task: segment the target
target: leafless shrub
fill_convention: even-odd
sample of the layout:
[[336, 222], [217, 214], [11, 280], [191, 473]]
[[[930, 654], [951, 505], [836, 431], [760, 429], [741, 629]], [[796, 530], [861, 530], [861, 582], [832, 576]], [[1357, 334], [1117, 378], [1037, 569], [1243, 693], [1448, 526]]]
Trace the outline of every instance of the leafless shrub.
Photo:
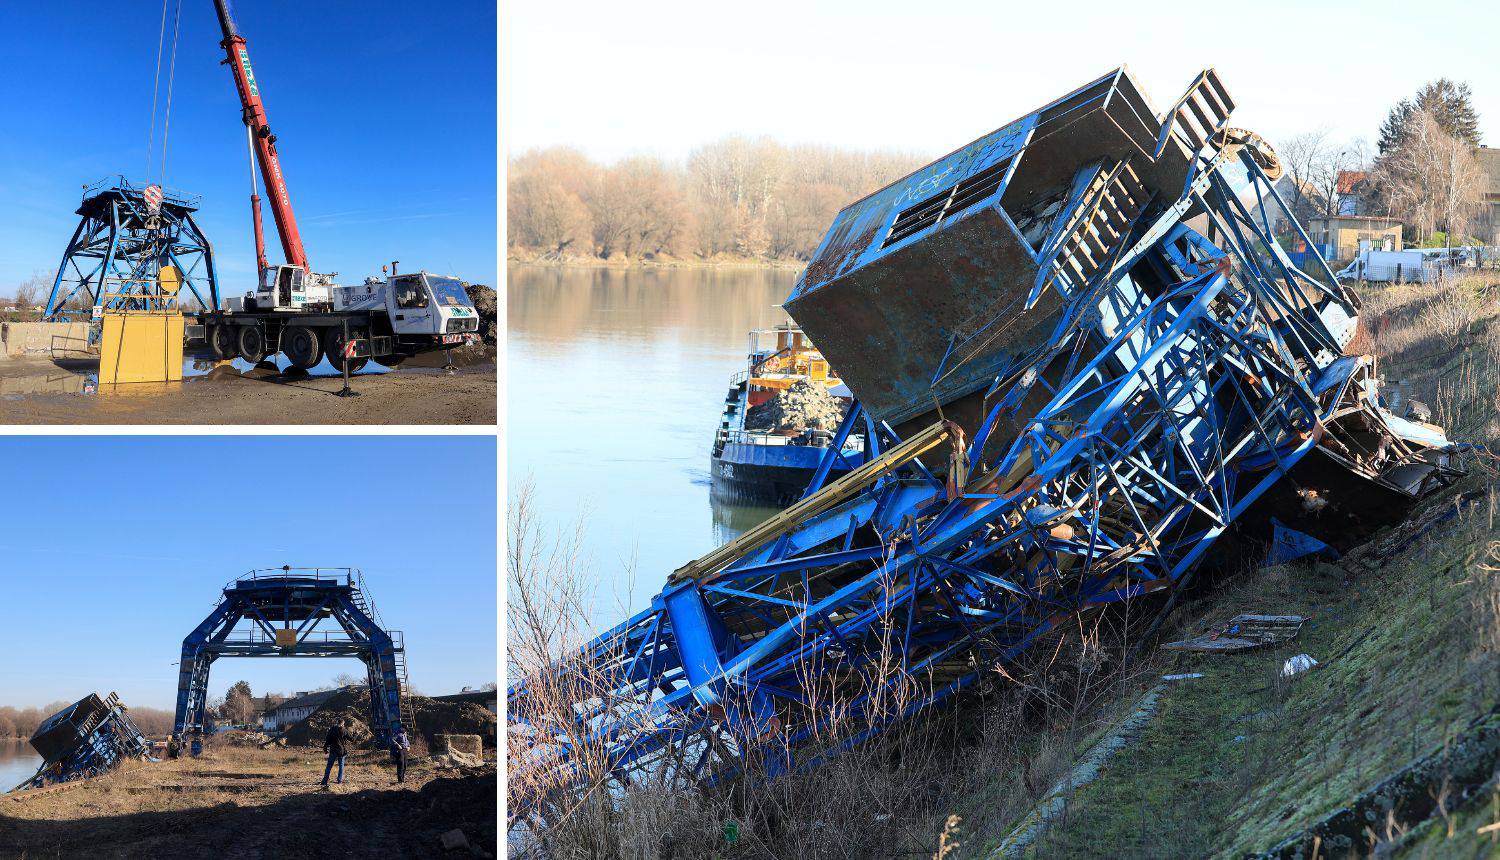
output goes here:
[[1477, 629], [1476, 646], [1481, 654], [1495, 658], [1500, 656], [1500, 541], [1489, 541], [1475, 569], [1472, 603]]
[[[611, 703], [612, 689], [594, 673], [568, 671], [564, 662], [590, 634], [589, 566], [582, 559], [582, 529], [549, 538], [537, 525], [528, 489], [513, 499], [508, 552], [508, 658], [512, 681], [525, 677], [530, 704], [526, 722], [509, 726], [508, 808], [528, 813], [511, 821], [512, 845], [522, 853], [551, 858], [704, 856], [722, 847], [726, 822], [737, 822], [741, 850], [749, 856], [862, 857], [885, 852], [893, 845], [928, 846], [928, 823], [938, 812], [944, 778], [954, 767], [953, 729], [897, 722], [929, 681], [903, 671], [890, 623], [864, 673], [836, 673], [811, 664], [799, 667], [807, 710], [823, 715], [809, 742], [796, 750], [799, 761], [826, 754], [828, 759], [814, 770], [778, 775], [780, 740], [704, 736], [727, 748], [719, 758], [736, 761], [741, 773], [725, 787], [709, 789], [680, 780], [671, 766], [635, 773], [622, 782], [605, 751], [573, 717], [575, 703], [588, 702], [619, 721], [634, 718], [628, 702]], [[538, 764], [560, 743], [569, 744], [578, 773], [566, 779]], [[892, 724], [878, 740], [843, 750], [846, 740], [867, 722]], [[748, 706], [730, 699], [725, 708]], [[855, 703], [865, 704], [857, 719]]]
[[1474, 327], [1485, 315], [1485, 302], [1479, 291], [1465, 279], [1443, 278], [1439, 282], [1436, 296], [1421, 313], [1418, 323], [1424, 334], [1444, 340], [1450, 345], [1456, 347], [1461, 345]]

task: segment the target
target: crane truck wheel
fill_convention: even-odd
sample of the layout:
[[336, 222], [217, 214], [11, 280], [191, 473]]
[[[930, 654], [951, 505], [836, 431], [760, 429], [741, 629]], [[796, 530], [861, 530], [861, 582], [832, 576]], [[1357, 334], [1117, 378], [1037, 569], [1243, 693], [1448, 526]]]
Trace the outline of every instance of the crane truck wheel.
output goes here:
[[[346, 359], [343, 358], [344, 336], [342, 329], [331, 327], [326, 331], [324, 339], [324, 353], [333, 369], [339, 373], [343, 372]], [[368, 363], [368, 357], [357, 357], [349, 360], [349, 373], [356, 373]], [[364, 332], [357, 330], [353, 330], [349, 332], [351, 338], [356, 340], [364, 337]]]
[[292, 366], [302, 370], [308, 370], [317, 364], [321, 357], [319, 334], [314, 329], [303, 326], [290, 326], [284, 330], [282, 337], [282, 351]]
[[266, 341], [264, 331], [257, 325], [248, 325], [239, 327], [238, 338], [238, 351], [241, 358], [253, 365], [258, 363], [266, 356]]
[[212, 327], [208, 340], [214, 358], [218, 360], [229, 360], [237, 355], [237, 347], [234, 329], [230, 326], [221, 324]]

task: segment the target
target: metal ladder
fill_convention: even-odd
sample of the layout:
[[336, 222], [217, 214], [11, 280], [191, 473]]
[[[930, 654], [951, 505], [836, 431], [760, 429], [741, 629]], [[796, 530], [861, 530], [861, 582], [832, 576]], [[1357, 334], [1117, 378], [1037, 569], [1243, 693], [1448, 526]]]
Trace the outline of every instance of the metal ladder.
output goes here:
[[1213, 68], [1203, 71], [1168, 113], [1159, 132], [1153, 159], [1160, 158], [1175, 130], [1192, 155], [1198, 152], [1216, 135], [1223, 131], [1235, 104]]
[[[405, 729], [409, 737], [415, 735], [415, 725], [414, 710], [411, 704], [411, 696], [403, 644], [394, 650], [395, 671], [400, 690], [400, 722]], [[390, 631], [399, 636], [399, 631]]]
[[1151, 198], [1129, 161], [1120, 162], [1108, 172], [1100, 171], [1089, 184], [1061, 237], [1038, 285], [1032, 294], [1031, 302], [1035, 301], [1058, 275], [1064, 275], [1075, 288], [1086, 284], [1108, 264], [1129, 234], [1131, 227]]
[[[392, 638], [394, 671], [398, 685], [399, 717], [400, 723], [410, 736], [415, 733], [414, 712], [410, 700], [411, 695], [404, 651], [404, 637], [400, 631], [386, 630], [387, 635]], [[385, 625], [373, 602], [365, 598], [362, 574], [355, 573], [351, 575], [351, 600], [357, 608], [383, 629]]]

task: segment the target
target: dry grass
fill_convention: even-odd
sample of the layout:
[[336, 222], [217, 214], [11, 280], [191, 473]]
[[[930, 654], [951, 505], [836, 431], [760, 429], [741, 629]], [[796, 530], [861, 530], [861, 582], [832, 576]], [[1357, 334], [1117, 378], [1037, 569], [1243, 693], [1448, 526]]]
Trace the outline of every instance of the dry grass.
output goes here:
[[1446, 427], [1451, 438], [1474, 442], [1500, 442], [1500, 280], [1500, 274], [1484, 271], [1460, 275], [1430, 284], [1367, 285], [1361, 327], [1368, 334], [1367, 349], [1380, 357], [1390, 393], [1398, 390], [1404, 399], [1422, 400], [1432, 408], [1434, 422]]
[[[1475, 633], [1476, 653], [1481, 656], [1500, 657], [1500, 541], [1492, 541], [1485, 547], [1483, 556], [1475, 566], [1472, 605]], [[1491, 495], [1491, 527], [1493, 530], [1493, 512], [1495, 497]]]
[[321, 788], [324, 759], [319, 751], [256, 748], [211, 744], [202, 756], [125, 766], [99, 779], [0, 799], [0, 857], [29, 858], [94, 856], [155, 858], [244, 856], [342, 856], [364, 844], [387, 857], [433, 856], [441, 831], [461, 827], [470, 841], [493, 852], [495, 845], [494, 766], [479, 770], [440, 769], [426, 759], [414, 759], [399, 786], [388, 754], [362, 751], [348, 757], [343, 784]]

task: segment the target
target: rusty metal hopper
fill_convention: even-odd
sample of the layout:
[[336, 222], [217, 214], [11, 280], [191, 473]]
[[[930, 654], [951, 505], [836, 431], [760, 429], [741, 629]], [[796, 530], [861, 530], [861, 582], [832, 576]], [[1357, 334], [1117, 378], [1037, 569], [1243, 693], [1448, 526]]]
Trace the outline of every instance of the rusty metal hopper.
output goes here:
[[938, 160], [841, 211], [785, 305], [873, 416], [899, 426], [984, 388], [1021, 354], [1048, 341], [1062, 301], [1042, 283], [1060, 272], [1083, 284], [1119, 250], [1153, 199], [1178, 200], [1188, 175], [1190, 159], [1226, 122], [1233, 105], [1213, 71], [1205, 72], [1163, 120], [1122, 67]]

